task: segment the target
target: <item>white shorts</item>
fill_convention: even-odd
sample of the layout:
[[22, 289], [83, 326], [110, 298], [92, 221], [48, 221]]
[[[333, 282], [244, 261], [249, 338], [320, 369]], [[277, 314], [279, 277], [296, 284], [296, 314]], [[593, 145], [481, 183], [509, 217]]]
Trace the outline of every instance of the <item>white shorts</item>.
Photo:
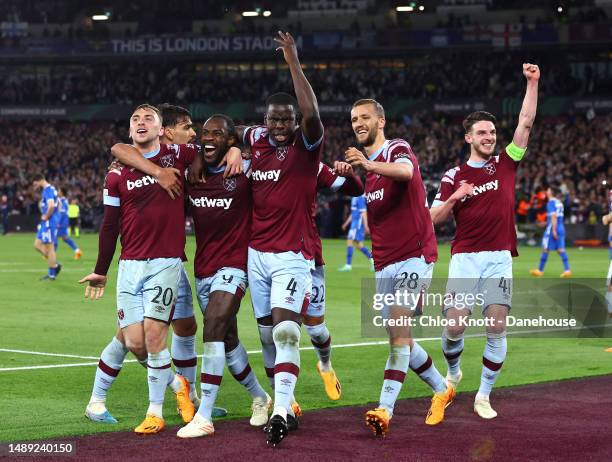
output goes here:
[[452, 307], [473, 311], [474, 305], [480, 305], [483, 311], [492, 304], [504, 305], [511, 309], [512, 293], [512, 257], [510, 251], [485, 251], [470, 253], [457, 253], [451, 257], [449, 268], [449, 277], [446, 290], [446, 294], [453, 294], [453, 299], [445, 297], [445, 311]]
[[610, 263], [607, 277], [607, 281], [608, 287], [611, 283], [612, 285], [612, 260], [610, 260]]
[[143, 321], [145, 317], [169, 323], [172, 317], [177, 298], [179, 283], [183, 266], [180, 258], [158, 258], [147, 260], [120, 260], [117, 281], [117, 305], [119, 324], [121, 328]]
[[301, 253], [289, 251], [280, 253], [261, 252], [249, 247], [248, 252], [248, 277], [254, 313], [256, 319], [271, 315], [272, 308], [280, 308], [289, 310], [299, 314], [304, 314], [309, 299], [312, 286], [312, 279], [311, 274], [312, 262], [304, 257]]
[[317, 317], [324, 316], [325, 312], [325, 298], [326, 296], [325, 289], [324, 266], [317, 266], [311, 269], [312, 285], [312, 290], [308, 307], [306, 313], [308, 316]]
[[194, 316], [192, 290], [189, 280], [189, 278], [183, 266], [180, 279], [176, 304], [172, 320], [176, 320], [188, 318]]
[[242, 298], [246, 292], [247, 284], [247, 275], [243, 270], [230, 267], [223, 267], [217, 271], [214, 275], [206, 278], [196, 278], [196, 292], [201, 311], [204, 314], [209, 301], [210, 293], [217, 291], [224, 291], [233, 294], [237, 294]]
[[[423, 257], [415, 257], [388, 265], [375, 273], [376, 281], [376, 292], [378, 297], [385, 297], [382, 301], [383, 307], [383, 317], [387, 318], [389, 306], [399, 306], [413, 311], [417, 310], [422, 302], [421, 295], [425, 293], [430, 286], [434, 265], [433, 263], [427, 263]], [[393, 294], [393, 303], [389, 303], [389, 295]]]

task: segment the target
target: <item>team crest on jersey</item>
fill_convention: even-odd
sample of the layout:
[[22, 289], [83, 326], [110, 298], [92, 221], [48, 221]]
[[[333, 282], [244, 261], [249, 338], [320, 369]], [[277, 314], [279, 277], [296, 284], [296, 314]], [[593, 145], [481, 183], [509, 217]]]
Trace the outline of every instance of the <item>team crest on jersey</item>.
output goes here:
[[166, 168], [170, 168], [174, 166], [174, 156], [170, 154], [164, 156], [160, 158], [160, 163], [162, 167]]
[[286, 146], [280, 146], [282, 147], [278, 147], [276, 151], [276, 155], [277, 159], [282, 161], [283, 160], [286, 158], [288, 151], [289, 148]]
[[259, 158], [261, 154], [262, 153], [258, 150], [256, 150], [255, 153], [255, 159], [259, 159]]
[[484, 166], [484, 168], [485, 172], [490, 175], [494, 175], [496, 171], [496, 168], [494, 163], [490, 163]]
[[227, 178], [223, 180], [223, 185], [226, 191], [231, 192], [235, 190], [237, 186], [237, 182], [236, 178]]

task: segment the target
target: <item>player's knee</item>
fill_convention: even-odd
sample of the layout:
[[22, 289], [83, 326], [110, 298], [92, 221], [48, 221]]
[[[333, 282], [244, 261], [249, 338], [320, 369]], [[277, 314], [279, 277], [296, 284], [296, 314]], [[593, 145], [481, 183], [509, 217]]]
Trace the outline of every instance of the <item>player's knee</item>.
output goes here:
[[186, 337], [195, 335], [197, 331], [197, 324], [194, 316], [177, 320], [172, 322], [173, 329], [175, 334], [182, 337]]
[[224, 340], [225, 350], [227, 352], [233, 351], [238, 345], [239, 343], [237, 332], [231, 330], [227, 332], [226, 332]]
[[280, 347], [284, 346], [295, 347], [299, 347], [300, 337], [300, 327], [296, 322], [287, 320], [281, 322], [274, 327], [273, 332], [273, 339], [275, 344]]
[[500, 319], [494, 319], [490, 326], [487, 327], [487, 336], [490, 334], [499, 336], [500, 335], [504, 335], [505, 337], [506, 332], [506, 328], [505, 321]]
[[314, 316], [304, 315], [303, 320], [303, 324], [308, 327], [309, 326], [316, 326], [320, 325], [324, 323], [324, 316]]
[[145, 345], [144, 339], [137, 339], [125, 338], [125, 344], [129, 351], [134, 354], [137, 358], [141, 359], [147, 356], [147, 351]]
[[205, 338], [209, 339], [213, 335], [218, 339], [222, 340], [225, 336], [231, 316], [226, 313], [221, 312], [213, 310], [207, 310], [205, 314], [204, 329], [204, 334]]
[[453, 341], [457, 341], [462, 340], [465, 329], [465, 327], [458, 325], [449, 326], [451, 325], [445, 327], [444, 332], [444, 336], [449, 340]]

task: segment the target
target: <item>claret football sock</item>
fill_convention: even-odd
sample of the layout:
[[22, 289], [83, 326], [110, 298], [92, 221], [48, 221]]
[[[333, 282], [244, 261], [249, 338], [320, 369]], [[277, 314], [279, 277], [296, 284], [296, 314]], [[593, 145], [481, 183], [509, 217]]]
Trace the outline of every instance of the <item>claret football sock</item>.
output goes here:
[[426, 383], [430, 386], [435, 393], [442, 393], [446, 391], [447, 387], [446, 381], [436, 368], [431, 358], [421, 346], [415, 341], [410, 352], [410, 356], [409, 367]]
[[105, 401], [108, 391], [116, 379], [121, 369], [128, 351], [127, 347], [114, 336], [102, 352], [100, 358], [96, 372], [91, 399], [90, 401]]
[[448, 367], [448, 373], [454, 376], [458, 375], [460, 371], [460, 357], [464, 347], [464, 341], [463, 337], [456, 339], [452, 339], [448, 338], [446, 330], [444, 329], [441, 340], [443, 353]]
[[325, 322], [324, 322], [315, 326], [304, 325], [311, 339], [311, 342], [321, 363], [321, 369], [326, 372], [331, 366], [331, 336]]
[[483, 364], [480, 387], [478, 391], [478, 396], [488, 396], [491, 392], [496, 381], [501, 371], [501, 368], [505, 359], [507, 350], [507, 343], [506, 332], [499, 334], [495, 334], [487, 333], [486, 343], [482, 360]]
[[249, 363], [247, 353], [243, 345], [239, 344], [235, 349], [225, 354], [225, 357], [228, 369], [235, 379], [247, 389], [253, 398], [259, 397], [262, 398], [267, 398], [266, 393], [261, 386]]
[[405, 345], [391, 345], [388, 359], [385, 366], [384, 379], [380, 396], [380, 403], [379, 407], [387, 410], [390, 416], [392, 416], [395, 403], [400, 392], [409, 366], [411, 352], [409, 346]]
[[197, 413], [210, 421], [212, 418], [212, 411], [221, 382], [225, 365], [225, 347], [224, 342], [205, 342], [202, 365], [201, 382], [201, 402]]
[[186, 378], [190, 385], [190, 391], [194, 393], [196, 384], [197, 358], [195, 346], [196, 339], [195, 335], [183, 337], [173, 333], [172, 338], [171, 351], [172, 359], [176, 372]]
[[165, 349], [158, 353], [148, 353], [148, 377], [149, 397], [150, 405], [147, 413], [155, 415], [160, 418], [163, 417], [162, 410], [166, 388], [172, 381], [174, 374], [171, 368], [171, 359], [169, 350]]

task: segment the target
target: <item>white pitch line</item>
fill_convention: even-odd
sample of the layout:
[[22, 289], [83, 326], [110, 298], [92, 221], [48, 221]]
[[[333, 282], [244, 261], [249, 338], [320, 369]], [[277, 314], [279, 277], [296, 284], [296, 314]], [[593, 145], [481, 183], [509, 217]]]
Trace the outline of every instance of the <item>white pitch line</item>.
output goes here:
[[[26, 370], [31, 370], [55, 368], [87, 366], [97, 365], [99, 362], [90, 362], [86, 363], [59, 364], [53, 365], [25, 366], [10, 368], [0, 368], [0, 372], [4, 372]], [[508, 335], [515, 335], [519, 334], [553, 332], [584, 329], [586, 327], [578, 326], [574, 328], [544, 329], [534, 330], [528, 330], [508, 332]], [[333, 345], [332, 346], [333, 349], [340, 348], [346, 348], [368, 346], [379, 346], [388, 344], [388, 340], [383, 341], [378, 341]], [[426, 338], [414, 339], [419, 342], [434, 341], [439, 341], [441, 337], [430, 337]], [[484, 337], [487, 335], [482, 333], [480, 334], [469, 334], [463, 336], [466, 338], [473, 338]], [[263, 350], [249, 350], [246, 354], [260, 354]], [[314, 347], [300, 347], [300, 351], [314, 350]], [[72, 357], [77, 357], [85, 359], [99, 359], [97, 358], [69, 355]], [[602, 325], [588, 326], [591, 328], [606, 327], [607, 325]], [[126, 360], [123, 362], [130, 363], [137, 362], [135, 360]], [[0, 349], [0, 351], [15, 351], [13, 350]], [[54, 354], [48, 354], [52, 356], [57, 356]], [[56, 355], [59, 356], [69, 356], [67, 355]], [[197, 356], [201, 359], [201, 355]]]
[[43, 352], [32, 351], [12, 349], [6, 349], [0, 348], [0, 352], [4, 352], [35, 355], [47, 356], [62, 357], [82, 359], [99, 359], [99, 357], [64, 354], [53, 353]]
[[[27, 269], [29, 268], [21, 269], [0, 269], [0, 273], [38, 273], [36, 272], [44, 273], [46, 269], [45, 265], [40, 268], [36, 269]], [[62, 268], [61, 273], [69, 272], [83, 272], [83, 269], [73, 268]]]

